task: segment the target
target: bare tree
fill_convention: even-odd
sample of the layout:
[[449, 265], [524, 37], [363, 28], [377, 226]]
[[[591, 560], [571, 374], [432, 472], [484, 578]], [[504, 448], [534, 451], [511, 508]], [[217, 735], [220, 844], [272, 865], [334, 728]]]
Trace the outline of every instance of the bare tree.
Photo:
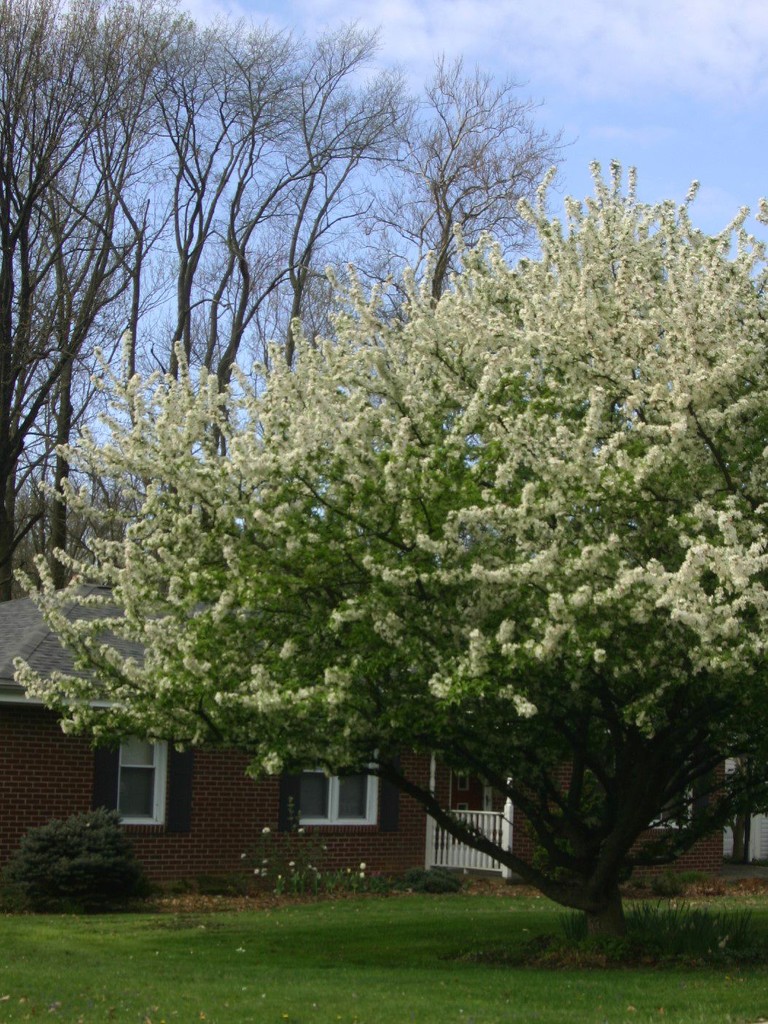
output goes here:
[[434, 76], [425, 87], [423, 100], [412, 119], [403, 125], [404, 159], [388, 169], [388, 187], [383, 189], [368, 225], [371, 240], [369, 268], [374, 275], [398, 278], [405, 264], [430, 273], [433, 298], [440, 298], [450, 273], [457, 268], [457, 228], [467, 243], [472, 245], [482, 232], [492, 232], [509, 255], [523, 249], [529, 232], [517, 209], [520, 198], [532, 196], [548, 168], [560, 160], [560, 137], [537, 127], [533, 118], [536, 103], [521, 96], [519, 84], [510, 78], [497, 83], [491, 75], [477, 68], [467, 73], [461, 58], [450, 60], [443, 56], [437, 59]]
[[[220, 23], [204, 30], [192, 29], [179, 38], [158, 97], [169, 146], [172, 183], [171, 213], [176, 254], [176, 314], [169, 343], [178, 342], [186, 360], [216, 370], [225, 383], [249, 333], [254, 341], [265, 334], [265, 319], [278, 327], [289, 363], [293, 357], [292, 319], [301, 315], [318, 254], [345, 233], [349, 221], [360, 216], [363, 187], [360, 171], [364, 164], [392, 159], [403, 101], [401, 77], [382, 71], [361, 86], [355, 76], [373, 59], [377, 37], [352, 25], [329, 32], [314, 42], [240, 24]], [[166, 355], [172, 374], [179, 369], [174, 349]]]
[[150, 258], [168, 225], [167, 203], [158, 188], [156, 165], [162, 130], [157, 100], [158, 78], [174, 39], [185, 29], [190, 30], [192, 23], [188, 17], [177, 13], [175, 0], [112, 0], [108, 16], [101, 22], [98, 45], [93, 47], [91, 73], [96, 80], [103, 79], [108, 83], [109, 94], [104, 117], [97, 120], [91, 142], [94, 164], [107, 179], [116, 201], [117, 244], [122, 246], [124, 271], [129, 279], [124, 320], [126, 327], [124, 353], [126, 373], [130, 376], [136, 371], [136, 352], [139, 345], [140, 325], [153, 310], [164, 303], [165, 296]]
[[[34, 497], [34, 488], [45, 482], [60, 492], [70, 470], [62, 449], [77, 423], [92, 413], [93, 393], [87, 383], [97, 345], [110, 352], [123, 335], [126, 374], [150, 363], [178, 372], [176, 341], [188, 363], [212, 369], [226, 383], [247, 339], [250, 357], [273, 325], [292, 359], [291, 320], [328, 293], [312, 262], [336, 243], [361, 206], [360, 166], [391, 157], [402, 89], [398, 75], [380, 71], [361, 85], [357, 74], [374, 57], [375, 36], [348, 25], [313, 41], [229, 20], [201, 29], [169, 0], [0, 0], [0, 596], [11, 596], [14, 552], [32, 530], [47, 552], [69, 545], [65, 506]], [[64, 569], [53, 560], [53, 572], [63, 583]]]
[[[179, 368], [174, 343], [180, 343], [187, 362], [197, 361], [210, 368], [219, 354], [222, 304], [238, 319], [238, 306], [248, 299], [249, 285], [247, 262], [238, 261], [239, 233], [249, 234], [269, 211], [282, 188], [285, 175], [276, 148], [284, 127], [283, 100], [289, 87], [292, 48], [290, 36], [259, 29], [246, 30], [242, 24], [219, 23], [203, 30], [192, 24], [179, 33], [164, 65], [158, 95], [164, 138], [170, 153], [169, 168], [171, 179], [170, 214], [176, 258], [175, 275], [176, 312], [167, 354], [155, 353], [175, 374]], [[229, 292], [239, 272], [245, 292], [231, 300]]]
[[[73, 384], [82, 357], [102, 339], [114, 337], [114, 309], [128, 286], [127, 258], [136, 246], [136, 236], [120, 217], [121, 201], [134, 166], [129, 154], [138, 134], [127, 134], [118, 146], [109, 142], [107, 129], [123, 91], [133, 89], [139, 66], [125, 61], [117, 75], [110, 43], [117, 33], [125, 44], [126, 5], [107, 7], [98, 0], [80, 0], [65, 7], [54, 0], [0, 0], [0, 600], [11, 596], [14, 551], [42, 514], [42, 503], [25, 503], [30, 512], [22, 517], [15, 505], [18, 490], [43, 473], [55, 444], [67, 440], [78, 412], [72, 404]], [[65, 545], [67, 524], [61, 511], [53, 513], [53, 546]], [[67, 474], [66, 460], [57, 455], [53, 475], [57, 487]]]
[[338, 263], [338, 248], [345, 248], [348, 260], [354, 224], [359, 224], [371, 205], [370, 180], [360, 170], [397, 162], [400, 148], [400, 126], [409, 108], [400, 75], [390, 72], [379, 73], [360, 89], [347, 80], [369, 62], [375, 53], [376, 36], [351, 25], [321, 37], [308, 53], [302, 68], [296, 115], [297, 138], [294, 144], [296, 157], [307, 169], [292, 192], [291, 217], [286, 263], [290, 302], [285, 329], [285, 357], [290, 366], [294, 353], [293, 322], [303, 316], [311, 287], [316, 282], [313, 298], [326, 293], [323, 268], [317, 266], [321, 254]]
[[[203, 27], [179, 10], [173, 0], [0, 0], [0, 600], [10, 597], [15, 554], [27, 561], [31, 545], [46, 554], [84, 544], [90, 528], [80, 521], [71, 535], [64, 506], [40, 495], [41, 484], [61, 493], [70, 471], [62, 446], [103, 400], [89, 383], [97, 348], [114, 355], [121, 337], [124, 374], [157, 367], [177, 375], [180, 358], [228, 383], [234, 367], [266, 359], [270, 340], [281, 343], [281, 358], [293, 364], [297, 319], [309, 336], [332, 331], [333, 294], [324, 269], [356, 263], [371, 277], [398, 276], [405, 263], [429, 272], [436, 300], [457, 262], [456, 227], [472, 242], [482, 230], [493, 230], [510, 251], [526, 242], [516, 200], [533, 192], [547, 166], [557, 159], [559, 139], [534, 128], [532, 103], [519, 98], [517, 86], [440, 59], [421, 105], [406, 95], [399, 72], [374, 69], [377, 35], [352, 24], [331, 29], [314, 40], [247, 22], [224, 20]], [[54, 577], [64, 583], [65, 570], [52, 558]], [[105, 497], [91, 480], [96, 508]]]

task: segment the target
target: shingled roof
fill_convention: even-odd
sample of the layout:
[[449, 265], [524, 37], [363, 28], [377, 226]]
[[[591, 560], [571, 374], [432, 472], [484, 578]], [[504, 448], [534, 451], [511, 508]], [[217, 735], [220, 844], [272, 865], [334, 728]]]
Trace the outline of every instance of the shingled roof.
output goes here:
[[[37, 607], [31, 599], [23, 598], [0, 603], [0, 700], [24, 700], [24, 690], [14, 679], [14, 661], [18, 656], [26, 660], [35, 671], [44, 676], [56, 671], [73, 672], [73, 662], [71, 654], [61, 644], [57, 636], [47, 625]], [[95, 619], [116, 614], [118, 610], [115, 606], [86, 607], [74, 604], [69, 614], [71, 618]], [[126, 656], [140, 657], [142, 652], [140, 645], [111, 635], [110, 642]], [[96, 595], [109, 596], [109, 589], [90, 584], [81, 588], [84, 596]]]

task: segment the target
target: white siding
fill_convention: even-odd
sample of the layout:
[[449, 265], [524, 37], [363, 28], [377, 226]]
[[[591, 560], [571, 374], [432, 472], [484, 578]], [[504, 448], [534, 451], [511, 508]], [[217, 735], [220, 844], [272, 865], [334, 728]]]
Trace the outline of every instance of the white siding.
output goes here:
[[[752, 816], [750, 836], [749, 860], [768, 860], [768, 815], [760, 814]], [[723, 853], [726, 857], [731, 856], [733, 851], [733, 836], [731, 828], [727, 827], [724, 831]]]

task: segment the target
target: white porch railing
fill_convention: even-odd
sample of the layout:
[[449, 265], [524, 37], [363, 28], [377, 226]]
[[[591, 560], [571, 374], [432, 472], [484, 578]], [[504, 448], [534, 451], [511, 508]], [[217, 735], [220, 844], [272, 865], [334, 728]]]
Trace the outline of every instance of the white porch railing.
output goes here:
[[[433, 819], [429, 816], [427, 830], [426, 868], [437, 867], [464, 870], [487, 871], [501, 874], [507, 878], [510, 872], [489, 855], [466, 845], [441, 828]], [[454, 816], [472, 828], [478, 830], [490, 840], [504, 849], [510, 849], [512, 837], [512, 809], [509, 803], [505, 812], [475, 811], [453, 811]]]

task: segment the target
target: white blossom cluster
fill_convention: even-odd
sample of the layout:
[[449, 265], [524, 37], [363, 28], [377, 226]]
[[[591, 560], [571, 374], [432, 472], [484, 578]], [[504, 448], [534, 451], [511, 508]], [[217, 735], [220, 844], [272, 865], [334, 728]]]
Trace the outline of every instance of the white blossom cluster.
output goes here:
[[[651, 734], [665, 725], [675, 690], [698, 702], [731, 691], [737, 713], [765, 699], [764, 667], [767, 630], [768, 334], [765, 252], [744, 230], [744, 211], [723, 234], [710, 238], [692, 227], [687, 204], [643, 205], [615, 172], [584, 205], [570, 200], [566, 224], [547, 216], [543, 203], [524, 212], [539, 234], [540, 256], [510, 267], [490, 240], [465, 258], [466, 270], [438, 303], [414, 288], [402, 319], [389, 320], [353, 285], [333, 339], [302, 345], [293, 370], [274, 357], [265, 388], [240, 380], [223, 394], [212, 377], [107, 382], [116, 395], [109, 442], [86, 435], [68, 456], [76, 464], [119, 481], [134, 505], [122, 542], [97, 545], [97, 565], [76, 565], [72, 588], [40, 595], [43, 610], [96, 674], [56, 681], [71, 726], [240, 744], [252, 752], [256, 769], [278, 770], [285, 763], [365, 764], [375, 750], [403, 742], [442, 749], [457, 730], [523, 729], [555, 705], [580, 712], [609, 699], [623, 722]], [[145, 645], [143, 662], [126, 661], [99, 640], [99, 627], [66, 616], [82, 579], [107, 583], [124, 614], [110, 628]], [[32, 691], [51, 696], [51, 684], [20, 668], [20, 678]]]

